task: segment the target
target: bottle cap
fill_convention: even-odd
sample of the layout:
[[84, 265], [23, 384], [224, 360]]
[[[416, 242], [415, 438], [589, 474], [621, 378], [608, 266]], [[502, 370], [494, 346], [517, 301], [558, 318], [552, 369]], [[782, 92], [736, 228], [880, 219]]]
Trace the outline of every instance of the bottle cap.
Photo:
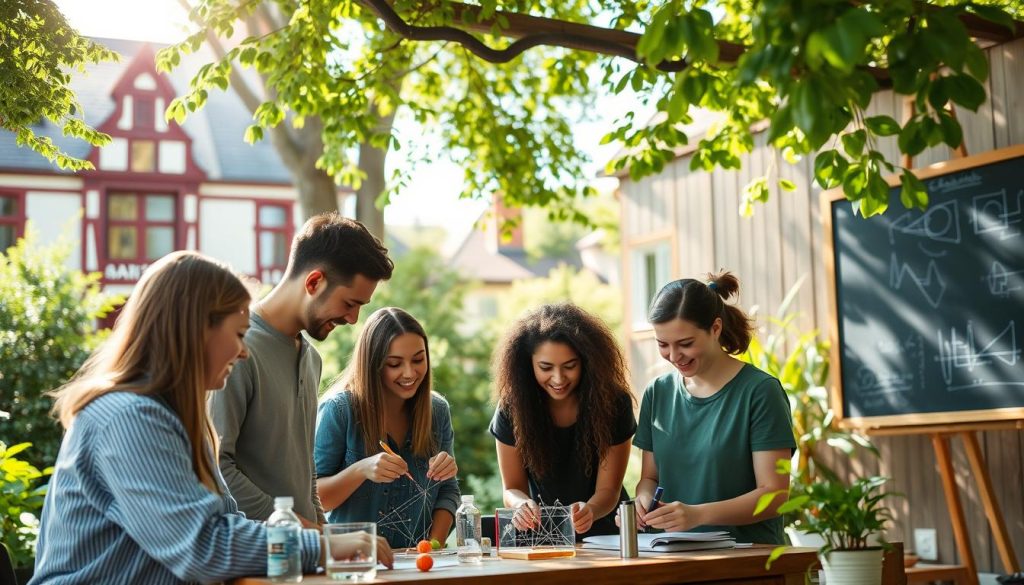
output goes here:
[[473, 503], [474, 501], [474, 496], [472, 495], [462, 495], [461, 498], [461, 502], [466, 503]]
[[276, 509], [285, 508], [292, 508], [294, 504], [294, 499], [290, 496], [285, 496], [281, 497], [274, 497], [274, 505]]

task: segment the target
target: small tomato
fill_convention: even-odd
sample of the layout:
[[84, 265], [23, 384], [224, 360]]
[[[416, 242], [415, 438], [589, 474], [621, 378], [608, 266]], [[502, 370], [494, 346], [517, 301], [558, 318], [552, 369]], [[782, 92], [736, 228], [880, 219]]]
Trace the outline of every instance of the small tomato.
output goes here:
[[416, 566], [419, 570], [424, 572], [429, 571], [432, 567], [434, 562], [432, 556], [429, 554], [425, 553], [423, 554], [419, 554], [416, 560]]

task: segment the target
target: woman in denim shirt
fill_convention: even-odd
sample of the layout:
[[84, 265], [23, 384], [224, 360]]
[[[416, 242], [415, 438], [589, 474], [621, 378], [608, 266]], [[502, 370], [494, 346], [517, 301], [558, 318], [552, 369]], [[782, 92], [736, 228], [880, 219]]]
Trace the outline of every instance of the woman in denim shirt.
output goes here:
[[[314, 450], [318, 493], [330, 522], [377, 521], [378, 531], [393, 547], [412, 547], [421, 539], [435, 538], [443, 543], [452, 527], [460, 497], [453, 448], [453, 433], [448, 401], [431, 391], [431, 383], [428, 342], [422, 326], [408, 313], [398, 308], [381, 308], [369, 317], [356, 344], [354, 359], [319, 407]], [[379, 444], [386, 441], [393, 455]]]

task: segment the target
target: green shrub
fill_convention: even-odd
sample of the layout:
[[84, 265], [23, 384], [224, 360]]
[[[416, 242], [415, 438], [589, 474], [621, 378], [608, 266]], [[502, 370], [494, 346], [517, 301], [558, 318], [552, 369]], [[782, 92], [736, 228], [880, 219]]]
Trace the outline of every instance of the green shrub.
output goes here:
[[2, 522], [2, 542], [9, 549], [14, 567], [29, 567], [33, 564], [39, 521], [37, 514], [42, 507], [47, 485], [34, 485], [43, 477], [52, 473], [52, 466], [42, 471], [26, 461], [20, 460], [15, 456], [29, 447], [31, 443], [20, 443], [9, 448], [0, 441], [0, 522]]
[[101, 338], [94, 323], [121, 302], [121, 298], [101, 293], [98, 273], [87, 275], [66, 265], [72, 249], [65, 241], [43, 246], [38, 244], [30, 228], [26, 237], [0, 255], [0, 410], [10, 412], [10, 420], [0, 421], [0, 440], [8, 444], [31, 442], [34, 446], [29, 460], [35, 467], [46, 468], [55, 461], [62, 435], [59, 425], [48, 413], [53, 402], [45, 393], [60, 386], [74, 374]]

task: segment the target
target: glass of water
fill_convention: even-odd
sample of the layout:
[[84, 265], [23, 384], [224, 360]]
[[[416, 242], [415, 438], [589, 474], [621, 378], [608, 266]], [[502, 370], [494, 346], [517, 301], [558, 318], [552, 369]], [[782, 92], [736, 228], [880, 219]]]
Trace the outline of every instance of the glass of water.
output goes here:
[[326, 572], [330, 579], [357, 582], [374, 580], [376, 576], [377, 554], [376, 524], [371, 522], [358, 522], [352, 523], [326, 524], [323, 529], [326, 545]]

